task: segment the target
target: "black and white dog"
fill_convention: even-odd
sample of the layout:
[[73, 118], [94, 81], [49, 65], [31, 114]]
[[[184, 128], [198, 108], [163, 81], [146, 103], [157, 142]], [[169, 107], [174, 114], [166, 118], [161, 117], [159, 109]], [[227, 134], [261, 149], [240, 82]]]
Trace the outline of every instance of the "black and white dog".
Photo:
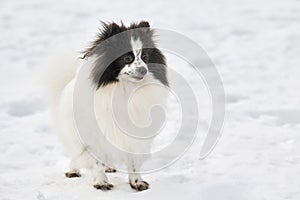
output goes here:
[[[72, 159], [70, 166], [70, 170], [65, 175], [68, 177], [80, 177], [80, 169], [85, 168], [91, 170], [94, 177], [94, 187], [103, 190], [110, 190], [113, 186], [105, 173], [115, 171], [111, 166], [118, 162], [124, 163], [127, 167], [129, 175], [129, 183], [132, 188], [138, 191], [149, 189], [149, 184], [143, 180], [140, 173], [140, 168], [145, 159], [135, 158], [134, 153], [150, 153], [151, 144], [151, 140], [142, 140], [131, 137], [124, 130], [119, 128], [114, 119], [114, 115], [123, 115], [123, 110], [118, 110], [118, 106], [114, 109], [111, 102], [115, 91], [118, 93], [117, 105], [121, 106], [127, 104], [130, 118], [134, 123], [142, 127], [147, 126], [151, 121], [149, 115], [149, 111], [153, 105], [161, 104], [165, 103], [168, 97], [168, 93], [166, 89], [162, 87], [157, 87], [157, 83], [168, 88], [167, 70], [165, 58], [161, 51], [156, 48], [153, 38], [153, 30], [145, 20], [126, 27], [124, 24], [108, 23], [103, 23], [102, 29], [97, 38], [90, 47], [83, 52], [83, 57], [82, 62], [89, 59], [93, 64], [93, 68], [90, 74], [91, 87], [95, 87], [94, 104], [95, 113], [98, 124], [108, 141], [124, 151], [131, 153], [126, 156], [122, 155], [116, 155], [109, 149], [105, 149], [101, 142], [97, 145], [101, 151], [105, 153], [105, 160], [100, 162], [93, 157], [86, 151], [86, 147], [81, 143], [76, 129], [76, 125], [74, 121], [73, 100], [74, 85], [80, 68], [85, 65], [71, 66], [73, 64], [59, 63], [51, 69], [57, 71], [55, 77], [48, 78], [48, 97], [55, 124], [64, 145], [71, 155]], [[121, 49], [123, 48], [128, 50], [115, 59], [111, 60], [115, 55], [116, 49]], [[110, 41], [108, 39], [126, 32], [120, 37], [116, 37]], [[128, 102], [129, 96], [132, 96]]]

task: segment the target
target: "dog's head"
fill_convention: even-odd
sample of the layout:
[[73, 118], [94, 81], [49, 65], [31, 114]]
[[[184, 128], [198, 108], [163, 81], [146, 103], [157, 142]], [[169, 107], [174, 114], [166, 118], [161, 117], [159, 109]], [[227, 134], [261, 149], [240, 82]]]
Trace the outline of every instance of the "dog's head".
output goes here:
[[91, 47], [84, 51], [84, 57], [87, 58], [91, 56], [96, 56], [97, 58], [94, 69], [93, 70], [91, 76], [97, 88], [102, 87], [108, 84], [123, 81], [129, 81], [134, 83], [138, 83], [144, 80], [146, 76], [152, 76], [166, 86], [168, 85], [166, 74], [166, 65], [165, 58], [159, 49], [157, 49], [153, 40], [153, 31], [150, 27], [149, 23], [145, 21], [140, 21], [142, 22], [132, 24], [127, 27], [122, 23], [119, 25], [115, 23], [103, 23], [103, 27], [97, 39], [93, 42]]

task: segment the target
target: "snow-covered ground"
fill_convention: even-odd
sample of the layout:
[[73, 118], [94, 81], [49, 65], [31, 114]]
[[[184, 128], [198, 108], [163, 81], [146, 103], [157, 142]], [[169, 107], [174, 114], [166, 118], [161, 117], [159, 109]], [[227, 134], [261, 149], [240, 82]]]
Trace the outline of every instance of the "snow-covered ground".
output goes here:
[[[0, 135], [0, 199], [6, 200], [19, 199], [37, 200], [70, 199], [198, 199], [220, 200], [269, 199], [276, 200], [291, 199], [296, 200], [300, 199], [300, 59], [300, 0], [275, 0], [271, 1], [247, 0], [229, 0], [161, 1], [157, 0], [147, 1], [78, 1], [26, 0], [22, 1], [0, 0], [0, 55], [1, 59], [0, 72]], [[60, 144], [51, 127], [45, 104], [41, 101], [41, 93], [37, 80], [39, 72], [45, 64], [48, 56], [62, 43], [81, 45], [85, 44], [93, 38], [100, 24], [98, 20], [133, 22], [141, 19], [149, 20], [153, 26], [177, 31], [191, 38], [203, 47], [216, 65], [222, 77], [226, 95], [226, 117], [222, 137], [213, 152], [204, 160], [199, 160], [199, 154], [203, 140], [197, 139], [187, 153], [174, 164], [155, 173], [145, 175], [145, 179], [151, 183], [151, 189], [140, 193], [133, 191], [126, 183], [126, 175], [117, 173], [110, 176], [115, 186], [114, 191], [104, 192], [93, 189], [91, 178], [87, 175], [77, 179], [66, 179], [63, 174], [68, 167], [69, 158], [64, 155]], [[180, 62], [176, 62], [170, 58], [170, 67], [179, 67]], [[206, 116], [210, 112], [203, 112], [204, 127]]]

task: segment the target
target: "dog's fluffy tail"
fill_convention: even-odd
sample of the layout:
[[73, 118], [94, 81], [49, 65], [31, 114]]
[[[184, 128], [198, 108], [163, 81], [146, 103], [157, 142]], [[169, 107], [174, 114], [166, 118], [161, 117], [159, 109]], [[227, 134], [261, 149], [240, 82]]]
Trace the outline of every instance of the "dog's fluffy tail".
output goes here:
[[[40, 73], [40, 83], [42, 91], [42, 95], [44, 100], [47, 104], [49, 113], [51, 118], [52, 129], [56, 132], [58, 137], [64, 146], [65, 152], [69, 155], [77, 154], [77, 151], [80, 151], [80, 143], [77, 138], [73, 128], [72, 111], [69, 109], [72, 108], [72, 97], [66, 103], [63, 99], [66, 93], [64, 92], [72, 93], [72, 91], [66, 89], [70, 82], [76, 77], [76, 73], [80, 66], [82, 61], [79, 57], [81, 54], [73, 52], [68, 48], [64, 48], [63, 47], [64, 51], [55, 51], [48, 60], [43, 68]], [[63, 110], [61, 108], [63, 104]]]
[[78, 53], [65, 53], [68, 52], [73, 52], [71, 51], [57, 51], [52, 57], [48, 59], [46, 66], [43, 69], [41, 73], [41, 79], [40, 81], [42, 85], [43, 95], [45, 102], [52, 108], [57, 106], [59, 102], [62, 92], [66, 85], [74, 78], [75, 74], [81, 63]]

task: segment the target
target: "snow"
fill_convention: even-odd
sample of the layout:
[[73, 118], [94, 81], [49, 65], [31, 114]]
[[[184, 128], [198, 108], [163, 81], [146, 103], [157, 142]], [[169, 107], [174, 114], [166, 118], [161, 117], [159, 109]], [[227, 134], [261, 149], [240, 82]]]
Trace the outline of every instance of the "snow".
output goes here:
[[[278, 199], [300, 199], [300, 111], [299, 107], [300, 73], [300, 26], [300, 1], [296, 0], [279, 1], [235, 0], [224, 1], [218, 0], [168, 1], [90, 1], [73, 1], [63, 0], [59, 2], [34, 0], [14, 1], [2, 0], [0, 8], [0, 55], [2, 62], [0, 69], [0, 131], [1, 135], [0, 156], [0, 199], [36, 199], [41, 200], [64, 199], [205, 199], [213, 200]], [[191, 147], [177, 162], [159, 171], [143, 176], [151, 185], [151, 189], [140, 193], [134, 191], [127, 185], [127, 175], [120, 173], [110, 175], [115, 187], [113, 191], [105, 192], [94, 190], [91, 178], [86, 172], [82, 178], [66, 179], [64, 173], [68, 167], [69, 158], [63, 154], [62, 148], [51, 126], [46, 107], [42, 100], [38, 79], [38, 75], [49, 57], [61, 43], [77, 47], [71, 51], [79, 51], [78, 47], [84, 45], [94, 37], [101, 20], [108, 21], [114, 20], [129, 23], [141, 19], [149, 20], [153, 26], [176, 31], [191, 38], [203, 47], [216, 65], [222, 77], [226, 95], [226, 118], [221, 139], [211, 154], [205, 160], [198, 160], [204, 133], [208, 126], [211, 111], [207, 93], [204, 86], [198, 91], [203, 100], [199, 106], [203, 114], [200, 118], [202, 128], [201, 133]], [[168, 56], [170, 66], [179, 70], [183, 65], [172, 56]], [[195, 81], [190, 73], [191, 82]]]

